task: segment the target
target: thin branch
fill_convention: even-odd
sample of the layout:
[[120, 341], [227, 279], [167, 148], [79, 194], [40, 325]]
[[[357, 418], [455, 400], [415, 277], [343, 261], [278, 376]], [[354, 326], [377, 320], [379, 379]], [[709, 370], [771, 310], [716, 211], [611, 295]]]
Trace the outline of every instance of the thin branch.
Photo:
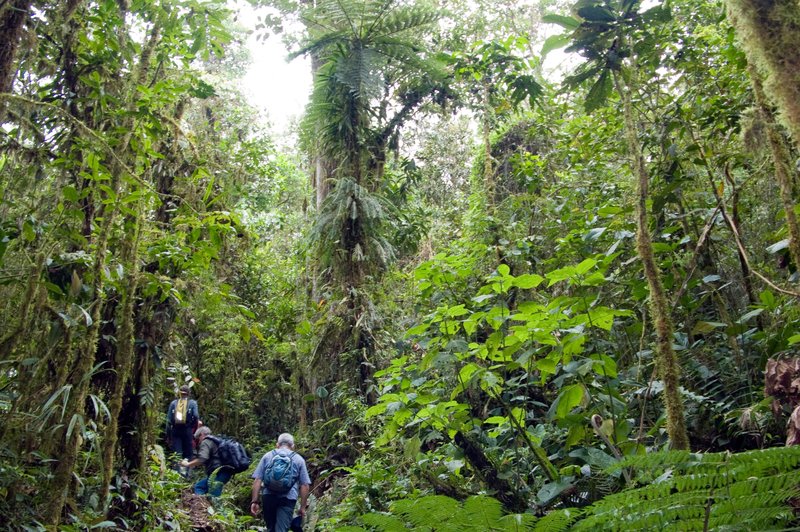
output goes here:
[[706, 170], [711, 186], [713, 192], [718, 202], [719, 208], [722, 215], [729, 227], [734, 237], [741, 259], [747, 267], [750, 272], [757, 277], [769, 287], [780, 293], [798, 298], [800, 298], [800, 292], [781, 288], [762, 274], [753, 268], [735, 223], [728, 214], [721, 196], [714, 185], [714, 177], [711, 168], [711, 164], [693, 130], [689, 128], [689, 132], [692, 139], [701, 148], [699, 152], [704, 162], [704, 166]]

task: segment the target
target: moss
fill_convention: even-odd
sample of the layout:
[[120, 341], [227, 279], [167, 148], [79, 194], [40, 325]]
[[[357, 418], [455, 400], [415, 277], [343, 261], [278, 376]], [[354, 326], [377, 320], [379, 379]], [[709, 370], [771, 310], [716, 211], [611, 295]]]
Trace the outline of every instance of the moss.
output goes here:
[[779, 120], [789, 131], [795, 144], [800, 148], [800, 4], [795, 0], [727, 0], [728, 15], [744, 48], [750, 62], [754, 64], [764, 79], [764, 91], [779, 109]]

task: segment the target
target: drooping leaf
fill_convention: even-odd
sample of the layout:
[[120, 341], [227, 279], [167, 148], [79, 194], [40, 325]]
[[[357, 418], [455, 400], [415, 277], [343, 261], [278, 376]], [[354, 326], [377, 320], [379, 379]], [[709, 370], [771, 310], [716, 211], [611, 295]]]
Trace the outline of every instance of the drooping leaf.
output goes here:
[[557, 24], [563, 27], [568, 30], [573, 30], [577, 29], [580, 25], [580, 21], [574, 17], [570, 17], [556, 14], [547, 14], [542, 17], [542, 22], [547, 23]]
[[613, 88], [612, 78], [609, 70], [603, 70], [599, 77], [592, 86], [587, 95], [584, 106], [587, 113], [590, 113], [598, 109], [604, 105]]

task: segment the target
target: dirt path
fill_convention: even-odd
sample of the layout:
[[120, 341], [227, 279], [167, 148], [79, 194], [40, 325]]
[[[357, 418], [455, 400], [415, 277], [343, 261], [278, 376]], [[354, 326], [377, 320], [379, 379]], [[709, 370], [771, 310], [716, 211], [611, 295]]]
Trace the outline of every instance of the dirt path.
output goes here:
[[213, 523], [211, 519], [211, 514], [209, 514], [210, 502], [205, 495], [195, 495], [190, 488], [182, 492], [181, 497], [181, 508], [188, 516], [192, 524], [192, 530], [199, 531], [217, 532], [222, 530], [218, 523]]

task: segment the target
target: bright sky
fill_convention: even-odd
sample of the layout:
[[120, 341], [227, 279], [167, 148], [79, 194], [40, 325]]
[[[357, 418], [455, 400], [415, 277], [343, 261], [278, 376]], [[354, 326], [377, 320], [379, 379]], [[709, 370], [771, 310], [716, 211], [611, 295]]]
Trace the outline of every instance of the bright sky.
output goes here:
[[297, 58], [289, 63], [286, 58], [288, 53], [279, 36], [271, 35], [266, 39], [256, 40], [257, 36], [265, 30], [256, 31], [257, 15], [267, 13], [266, 10], [256, 11], [247, 4], [238, 3], [240, 15], [238, 22], [252, 32], [249, 36], [247, 44], [252, 56], [252, 62], [247, 73], [243, 79], [243, 91], [249, 102], [267, 116], [274, 132], [280, 137], [288, 132], [291, 125], [303, 112], [311, 91], [311, 72], [309, 59], [302, 57]]
[[[239, 13], [238, 22], [250, 31], [247, 44], [252, 56], [252, 62], [243, 80], [243, 91], [249, 102], [258, 109], [268, 118], [276, 137], [287, 139], [291, 130], [293, 122], [301, 116], [307, 103], [311, 90], [311, 78], [310, 61], [304, 56], [287, 63], [288, 52], [278, 35], [270, 35], [267, 39], [255, 40], [259, 34], [264, 34], [264, 30], [255, 30], [259, 15], [263, 16], [271, 12], [266, 8], [255, 9], [247, 3], [240, 0], [230, 0], [232, 8], [237, 9]], [[554, 50], [546, 57], [543, 69], [546, 77], [555, 83], [564, 76], [565, 71], [575, 66], [580, 59], [573, 54], [569, 56], [565, 55], [562, 50]], [[549, 24], [548, 35], [560, 32], [562, 29]]]

